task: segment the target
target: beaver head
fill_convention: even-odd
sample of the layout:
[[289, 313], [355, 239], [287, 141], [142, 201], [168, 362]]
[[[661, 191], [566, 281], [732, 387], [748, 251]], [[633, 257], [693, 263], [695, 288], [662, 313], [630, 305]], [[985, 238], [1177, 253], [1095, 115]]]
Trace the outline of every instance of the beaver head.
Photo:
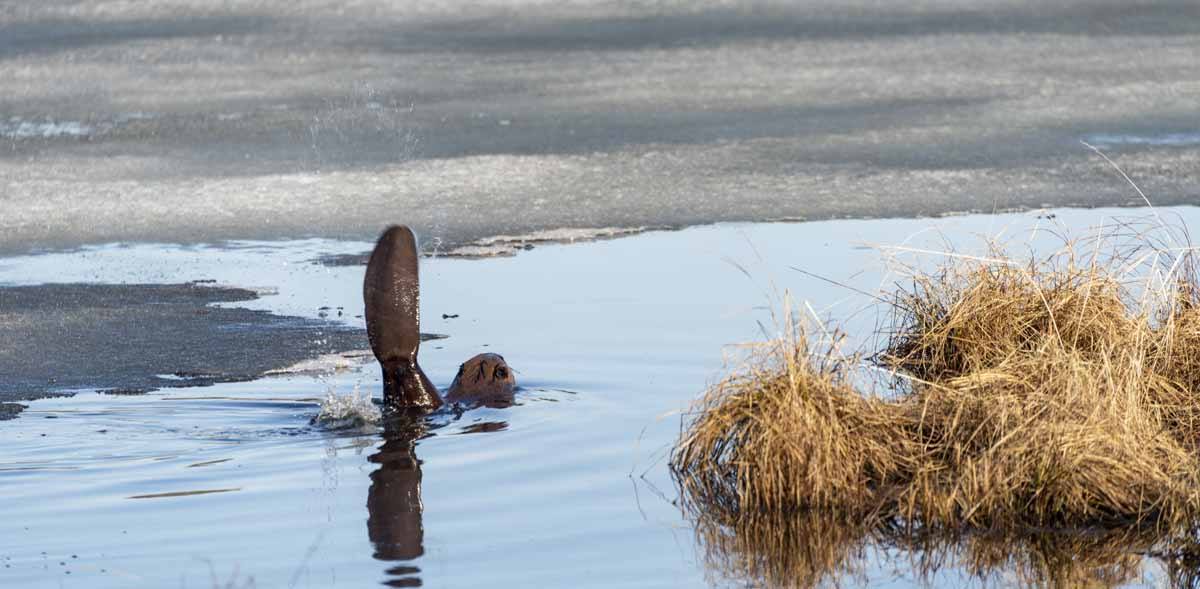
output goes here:
[[468, 404], [476, 404], [492, 407], [506, 407], [512, 405], [514, 390], [516, 386], [515, 375], [502, 356], [492, 353], [485, 353], [474, 356], [461, 365], [446, 395], [447, 401]]

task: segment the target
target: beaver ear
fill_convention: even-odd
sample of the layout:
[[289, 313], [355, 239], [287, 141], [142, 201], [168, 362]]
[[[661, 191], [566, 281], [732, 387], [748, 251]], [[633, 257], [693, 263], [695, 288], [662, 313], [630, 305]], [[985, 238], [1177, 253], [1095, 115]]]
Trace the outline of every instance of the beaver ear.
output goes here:
[[419, 281], [416, 237], [407, 226], [391, 226], [379, 238], [368, 263], [364, 280], [363, 291], [368, 337], [374, 354], [381, 363], [400, 361], [415, 361], [420, 341], [419, 328]]

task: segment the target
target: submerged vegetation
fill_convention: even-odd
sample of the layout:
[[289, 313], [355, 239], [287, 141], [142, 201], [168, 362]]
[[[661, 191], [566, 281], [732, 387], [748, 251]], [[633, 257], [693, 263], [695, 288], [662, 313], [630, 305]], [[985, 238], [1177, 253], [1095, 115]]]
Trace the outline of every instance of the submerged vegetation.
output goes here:
[[[995, 246], [989, 258], [947, 254], [950, 262], [930, 272], [907, 268], [907, 285], [883, 296], [890, 313], [881, 350], [850, 357], [840, 354], [837, 337], [818, 339], [798, 322], [785, 319], [785, 336], [755, 348], [741, 369], [712, 386], [698, 404], [672, 455], [672, 466], [705, 544], [747, 572], [797, 585], [814, 585], [869, 544], [913, 549], [955, 545], [975, 573], [985, 575], [991, 564], [1024, 560], [1030, 580], [1051, 584], [1125, 579], [1131, 553], [1193, 554], [1200, 521], [1200, 292], [1189, 247], [1172, 235], [1162, 244], [1124, 226], [1087, 242], [1075, 242], [1048, 257], [1018, 261]], [[860, 390], [863, 365], [887, 370], [892, 385], [884, 395]], [[1036, 540], [1049, 531], [1070, 541]], [[1091, 530], [1085, 534], [1062, 534], [1061, 530]]]

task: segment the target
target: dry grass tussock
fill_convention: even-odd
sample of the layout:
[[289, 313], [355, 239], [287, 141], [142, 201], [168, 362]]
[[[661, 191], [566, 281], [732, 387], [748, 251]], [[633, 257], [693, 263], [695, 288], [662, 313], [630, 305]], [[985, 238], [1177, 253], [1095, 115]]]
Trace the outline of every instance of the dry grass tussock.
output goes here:
[[712, 386], [696, 408], [672, 455], [672, 466], [690, 507], [735, 528], [751, 520], [819, 511], [878, 526], [911, 530], [996, 530], [1129, 526], [1169, 533], [1191, 533], [1200, 519], [1200, 289], [1191, 270], [1189, 247], [1166, 247], [1143, 238], [1100, 256], [1099, 241], [1073, 245], [1047, 258], [1018, 262], [999, 254], [986, 258], [957, 257], [934, 272], [911, 271], [909, 286], [887, 295], [892, 314], [885, 347], [868, 360], [891, 370], [905, 386], [886, 397], [860, 393], [851, 383], [863, 359], [842, 357], [828, 341], [818, 345], [798, 322], [786, 321], [788, 335], [754, 350], [742, 369]]

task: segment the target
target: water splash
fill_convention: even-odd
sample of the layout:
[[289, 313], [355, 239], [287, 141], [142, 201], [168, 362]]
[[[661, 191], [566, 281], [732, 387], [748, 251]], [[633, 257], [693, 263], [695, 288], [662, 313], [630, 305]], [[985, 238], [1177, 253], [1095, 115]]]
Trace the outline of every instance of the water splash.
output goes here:
[[347, 394], [339, 394], [332, 385], [328, 388], [321, 404], [319, 414], [312, 420], [314, 424], [330, 430], [361, 428], [371, 427], [378, 424], [382, 418], [382, 412], [372, 399], [371, 395], [361, 389], [357, 382], [352, 391]]

